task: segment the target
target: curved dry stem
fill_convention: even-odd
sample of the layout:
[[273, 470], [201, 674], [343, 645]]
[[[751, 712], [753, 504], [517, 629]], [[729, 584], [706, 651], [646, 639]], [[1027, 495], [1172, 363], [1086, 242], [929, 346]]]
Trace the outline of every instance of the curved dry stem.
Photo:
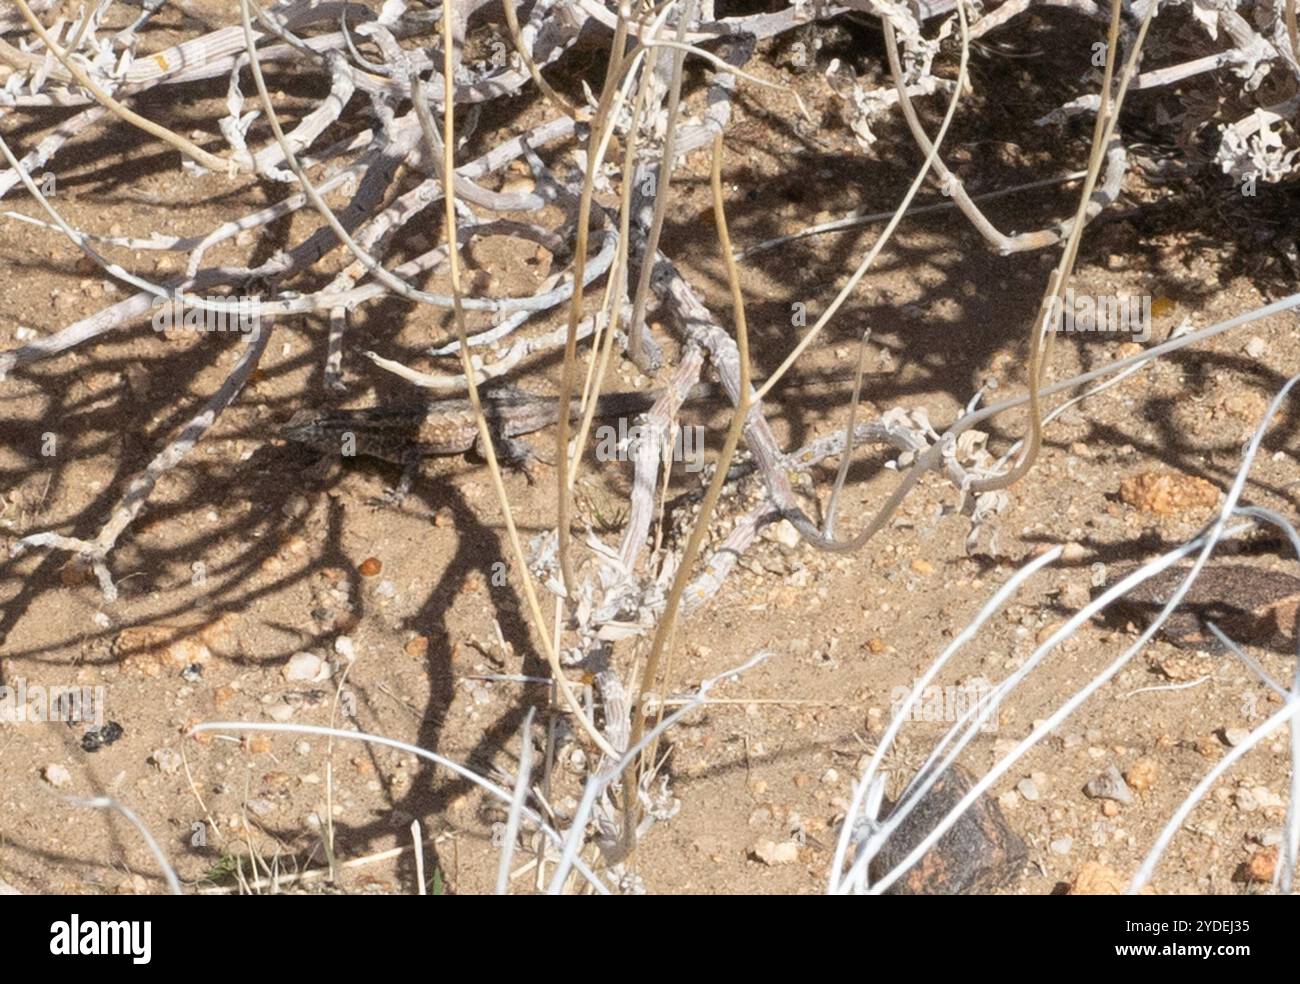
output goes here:
[[1092, 154], [1073, 225], [1061, 259], [1050, 279], [1031, 332], [1028, 374], [1030, 430], [1021, 456], [1009, 472], [994, 478], [973, 481], [970, 490], [976, 494], [1006, 488], [1023, 478], [1033, 466], [1041, 447], [1042, 431], [1041, 388], [1051, 344], [1051, 335], [1045, 346], [1043, 337], [1047, 332], [1049, 318], [1060, 303], [1076, 262], [1087, 209], [1100, 172], [1106, 149], [1114, 133], [1125, 96], [1129, 88], [1146, 35], [1157, 6], [1153, 1], [1148, 7], [1130, 52], [1113, 103], [1109, 99], [1111, 78], [1116, 57], [1120, 10], [1118, 3], [1113, 9], [1108, 36], [1107, 64], [1103, 84], [1103, 103], [1095, 120]]

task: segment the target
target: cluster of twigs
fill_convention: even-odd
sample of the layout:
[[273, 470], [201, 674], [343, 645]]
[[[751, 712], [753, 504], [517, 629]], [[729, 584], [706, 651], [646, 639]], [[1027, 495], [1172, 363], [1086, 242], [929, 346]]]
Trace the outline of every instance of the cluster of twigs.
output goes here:
[[[390, 0], [380, 6], [330, 0], [239, 1], [240, 21], [160, 50], [146, 50], [149, 23], [162, 4], [147, 0], [138, 12], [112, 0], [13, 0], [0, 23], [0, 113], [29, 118], [75, 109], [28, 149], [0, 136], [0, 196], [22, 186], [48, 217], [6, 214], [60, 232], [131, 294], [51, 334], [0, 354], [0, 376], [139, 324], [159, 302], [220, 312], [228, 293], [256, 289], [258, 318], [224, 384], [124, 490], [105, 525], [89, 540], [41, 530], [20, 539], [17, 552], [40, 546], [72, 552], [92, 566], [107, 599], [116, 595], [109, 559], [165, 473], [185, 457], [247, 384], [279, 323], [308, 316], [323, 317], [328, 338], [320, 371], [327, 390], [346, 392], [345, 354], [351, 348], [435, 394], [466, 393], [474, 406], [527, 608], [562, 702], [602, 755], [572, 830], [552, 838], [564, 853], [551, 887], [562, 887], [591, 820], [610, 865], [627, 855], [643, 822], [659, 813], [638, 754], [684, 709], [646, 732], [645, 697], [661, 685], [679, 610], [706, 603], [762, 526], [783, 517], [819, 550], [856, 551], [881, 530], [923, 474], [936, 472], [952, 481], [975, 522], [995, 516], [1009, 486], [1032, 469], [1049, 416], [1043, 401], [1233, 326], [1215, 326], [1067, 381], [1049, 383], [1047, 315], [1070, 281], [1085, 226], [1118, 197], [1129, 160], [1117, 122], [1126, 94], [1213, 71], [1235, 72], [1249, 91], [1268, 67], [1300, 78], [1291, 7], [1262, 5], [1254, 28], [1227, 3], [1099, 5], [1087, 0], [1011, 0], [987, 11], [964, 0], [797, 2], [773, 12], [720, 16], [712, 0], [671, 0], [658, 6], [626, 0], [535, 0], [517, 12], [514, 1], [469, 0], [440, 7]], [[838, 295], [762, 385], [753, 386], [736, 252], [728, 234], [720, 176], [736, 87], [773, 87], [744, 68], [767, 39], [849, 12], [871, 15], [882, 25], [892, 85], [876, 92], [854, 85], [844, 97], [868, 116], [898, 108], [925, 163]], [[940, 435], [920, 411], [891, 410], [876, 420], [857, 421], [855, 404], [842, 431], [790, 452], [779, 447], [762, 400], [818, 340], [882, 252], [930, 175], [994, 250], [1002, 253], [1061, 247], [1029, 338], [1028, 395], [971, 410]], [[973, 43], [1049, 4], [1101, 23], [1098, 89], [1054, 110], [1051, 119], [1094, 113], [1092, 151], [1073, 216], [1047, 229], [1011, 234], [998, 230], [943, 161], [942, 142], [969, 89], [967, 67]], [[274, 204], [223, 222], [202, 237], [100, 234], [73, 227], [44, 192], [38, 177], [69, 143], [97, 129], [116, 131], [137, 128], [178, 152], [186, 173], [283, 182], [290, 193]], [[598, 397], [616, 348], [647, 371], [662, 368], [663, 355], [646, 322], [654, 305], [666, 311], [680, 343], [665, 392], [646, 419], [632, 456], [635, 478], [621, 542], [574, 541], [571, 504]], [[526, 370], [547, 352], [563, 352], [553, 534], [526, 546], [518, 534], [479, 395], [482, 386]], [[736, 412], [694, 525], [678, 553], [658, 543], [646, 558], [678, 410], [707, 367], [725, 387]], [[723, 326], [660, 244], [675, 166], [701, 149], [712, 153], [714, 215], [735, 311], [734, 331]], [[455, 334], [430, 346], [430, 356], [459, 359], [459, 370], [424, 374], [374, 352], [349, 326], [359, 308], [389, 297], [450, 312]], [[517, 238], [572, 262], [529, 296], [489, 296], [466, 292], [460, 249], [486, 236]], [[912, 463], [874, 517], [849, 539], [834, 533], [835, 505], [855, 446], [892, 445]], [[227, 80], [221, 146], [203, 146], [133, 109], [141, 96], [214, 80]], [[1223, 169], [1277, 181], [1289, 171], [1290, 153], [1279, 138], [1295, 99], [1226, 126], [1221, 151]], [[1180, 17], [1179, 5], [1214, 39], [1226, 34], [1233, 46], [1170, 68], [1138, 70], [1155, 14]], [[761, 480], [762, 498], [700, 567], [705, 535], [732, 457], [744, 446]], [[460, 156], [481, 105], [525, 93], [543, 100], [549, 117], [467, 161]], [[315, 231], [259, 263], [206, 263], [213, 248], [307, 210], [321, 219]], [[983, 420], [1028, 402], [1029, 430], [1013, 464], [970, 456], [962, 437]], [[282, 119], [263, 72], [271, 65], [328, 81], [329, 95], [290, 124]], [[601, 90], [564, 94], [547, 75], [580, 42], [594, 39], [609, 49]], [[821, 524], [796, 499], [790, 476], [837, 455], [842, 467]], [[183, 254], [184, 273], [155, 282], [105, 256], [114, 248]], [[389, 262], [400, 232], [430, 221], [441, 203], [442, 242], [402, 263]], [[595, 668], [604, 721], [592, 718], [565, 677], [565, 659]], [[611, 668], [613, 643], [632, 636], [650, 639], [631, 685]], [[531, 192], [490, 191], [490, 179], [518, 160], [533, 176]], [[941, 123], [931, 135], [913, 103], [936, 92], [948, 96]], [[856, 865], [833, 885], [866, 887], [860, 871], [888, 826], [862, 840]], [[299, 290], [334, 250], [351, 259], [321, 287]], [[684, 93], [684, 63], [693, 57], [711, 74], [704, 93]], [[561, 312], [559, 326], [536, 334], [522, 331], [550, 312]], [[934, 67], [944, 44], [956, 57], [952, 78]], [[526, 811], [527, 769], [522, 769], [512, 817]], [[549, 228], [535, 219], [550, 208], [564, 217]], [[340, 190], [351, 197], [337, 210], [324, 197]], [[554, 595], [555, 618], [543, 612], [542, 590]], [[566, 410], [576, 399], [584, 410], [575, 428]], [[445, 276], [442, 294], [415, 283]], [[494, 362], [473, 354], [507, 344]], [[1294, 297], [1237, 322], [1295, 303]]]

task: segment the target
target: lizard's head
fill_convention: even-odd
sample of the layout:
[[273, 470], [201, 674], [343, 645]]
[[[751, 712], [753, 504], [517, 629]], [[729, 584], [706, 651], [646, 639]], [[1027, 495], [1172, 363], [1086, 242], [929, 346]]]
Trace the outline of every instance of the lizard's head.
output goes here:
[[313, 446], [319, 445], [321, 439], [320, 426], [321, 415], [316, 410], [299, 410], [281, 427], [279, 436], [286, 440]]

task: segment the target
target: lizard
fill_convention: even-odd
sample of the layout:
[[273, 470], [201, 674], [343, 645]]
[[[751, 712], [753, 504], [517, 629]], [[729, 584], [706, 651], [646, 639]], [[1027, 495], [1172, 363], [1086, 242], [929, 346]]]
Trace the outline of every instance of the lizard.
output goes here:
[[[1295, 650], [1297, 614], [1300, 607], [1300, 579], [1287, 573], [1241, 564], [1221, 564], [1206, 565], [1160, 630], [1166, 639], [1177, 646], [1220, 652], [1224, 648], [1204, 624], [1213, 621], [1232, 641], [1291, 652]], [[1175, 565], [1141, 583], [1113, 605], [1129, 616], [1147, 623], [1158, 614], [1186, 575], [1189, 565]], [[1111, 584], [1133, 572], [1138, 565], [1127, 565], [1114, 571]]]
[[[280, 429], [280, 437], [328, 454], [368, 456], [404, 466], [405, 472], [394, 494], [400, 499], [409, 489], [420, 462], [427, 457], [460, 454], [472, 451], [484, 458], [475, 412], [469, 399], [448, 399], [419, 404], [393, 405], [351, 410], [300, 410]], [[559, 421], [559, 400], [510, 387], [485, 392], [481, 398], [484, 414], [501, 459], [518, 465], [539, 457], [519, 436], [540, 430]], [[604, 394], [597, 399], [595, 417], [631, 416], [648, 411], [665, 391], [658, 390]], [[687, 399], [701, 399], [721, 392], [714, 384], [700, 383], [690, 389]], [[580, 418], [579, 400], [571, 404], [571, 419]]]

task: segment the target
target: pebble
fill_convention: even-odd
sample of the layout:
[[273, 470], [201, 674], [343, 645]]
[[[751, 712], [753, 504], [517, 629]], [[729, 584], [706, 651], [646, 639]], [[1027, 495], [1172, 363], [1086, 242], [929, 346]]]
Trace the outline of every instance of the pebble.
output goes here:
[[334, 642], [334, 648], [337, 653], [350, 663], [355, 661], [356, 657], [356, 650], [353, 641], [349, 636], [341, 635], [336, 638]]
[[1088, 798], [1099, 799], [1111, 799], [1127, 805], [1133, 803], [1133, 794], [1123, 777], [1115, 766], [1111, 765], [1105, 772], [1100, 774], [1086, 784], [1083, 791]]
[[773, 539], [781, 546], [787, 549], [794, 549], [799, 546], [801, 537], [797, 529], [787, 519], [781, 519], [773, 529]]
[[1096, 861], [1088, 861], [1082, 865], [1070, 887], [1069, 895], [1122, 895], [1127, 888], [1127, 880], [1112, 869]]
[[1284, 800], [1265, 786], [1243, 787], [1237, 789], [1234, 795], [1234, 800], [1237, 808], [1243, 812], [1253, 812], [1260, 809], [1281, 808], [1286, 804]]
[[1050, 844], [1050, 848], [1052, 852], [1058, 855], [1066, 855], [1071, 851], [1073, 844], [1073, 838], [1069, 835], [1053, 840]]
[[118, 722], [109, 720], [103, 727], [88, 730], [83, 736], [81, 742], [82, 749], [89, 753], [97, 752], [101, 747], [112, 745], [124, 735], [124, 729]]
[[778, 843], [768, 839], [757, 842], [750, 850], [750, 855], [768, 866], [773, 866], [792, 863], [798, 861], [799, 851], [799, 845], [796, 841], [790, 840]]
[[1041, 646], [1047, 642], [1065, 624], [1064, 620], [1050, 622], [1039, 630], [1035, 637], [1036, 643]]
[[166, 775], [176, 774], [182, 767], [183, 763], [182, 757], [178, 751], [170, 748], [161, 748], [155, 750], [149, 757], [149, 761], [157, 767], [159, 771]]
[[1278, 847], [1269, 847], [1256, 852], [1245, 866], [1244, 876], [1247, 881], [1266, 883], [1272, 881], [1278, 861]]
[[1283, 797], [1263, 786], [1257, 786], [1254, 790], [1257, 801], [1262, 809], [1283, 809], [1286, 805], [1286, 801]]
[[319, 656], [313, 653], [304, 651], [294, 654], [285, 666], [283, 673], [286, 680], [293, 681], [319, 683], [329, 679], [331, 673], [328, 663]]
[[1209, 482], [1199, 477], [1168, 470], [1152, 470], [1124, 478], [1120, 483], [1119, 494], [1121, 501], [1141, 511], [1166, 516], [1213, 508], [1218, 504], [1219, 490]]
[[1243, 743], [1250, 735], [1250, 729], [1238, 727], [1224, 729], [1223, 734], [1224, 739], [1227, 745], [1231, 747], [1236, 747]]
[[583, 775], [586, 773], [588, 761], [586, 753], [582, 748], [575, 748], [564, 762], [570, 772], [576, 775]]
[[1070, 581], [1061, 588], [1058, 597], [1062, 604], [1068, 609], [1076, 611], [1086, 605], [1091, 599], [1091, 594], [1087, 586], [1079, 581]]
[[[297, 519], [306, 516], [312, 508], [312, 502], [305, 494], [293, 494], [280, 505], [280, 513], [287, 519]], [[295, 536], [287, 539], [280, 549], [280, 554], [289, 553], [299, 554], [304, 552], [297, 548], [297, 541], [302, 538]]]
[[1159, 775], [1159, 766], [1153, 758], [1143, 757], [1134, 762], [1123, 776], [1130, 788], [1139, 792], [1144, 792], [1155, 784]]
[[1213, 759], [1218, 758], [1221, 753], [1220, 743], [1214, 738], [1207, 736], [1199, 736], [1194, 743], [1197, 752], [1206, 758]]
[[1247, 343], [1244, 350], [1249, 357], [1257, 359], [1266, 355], [1269, 351], [1269, 347], [1266, 341], [1258, 336], [1253, 336]]
[[[1020, 873], [1029, 854], [1024, 843], [1005, 821], [995, 800], [982, 794], [936, 844], [910, 869], [888, 888], [885, 894], [930, 895], [983, 894], [1013, 881]], [[973, 776], [958, 767], [951, 767], [936, 783], [882, 846], [871, 867], [872, 878], [880, 879], [912, 850], [974, 785]]]
[[1037, 802], [1041, 796], [1037, 785], [1032, 778], [1026, 777], [1017, 784], [1016, 789], [1023, 798], [1028, 802]]
[[72, 781], [72, 776], [69, 770], [61, 764], [50, 764], [45, 767], [43, 771], [43, 776], [46, 782], [55, 788], [64, 788], [70, 785]]
[[274, 705], [266, 712], [268, 717], [273, 721], [279, 723], [286, 723], [290, 721], [296, 712], [297, 706], [287, 703], [282, 702]]

